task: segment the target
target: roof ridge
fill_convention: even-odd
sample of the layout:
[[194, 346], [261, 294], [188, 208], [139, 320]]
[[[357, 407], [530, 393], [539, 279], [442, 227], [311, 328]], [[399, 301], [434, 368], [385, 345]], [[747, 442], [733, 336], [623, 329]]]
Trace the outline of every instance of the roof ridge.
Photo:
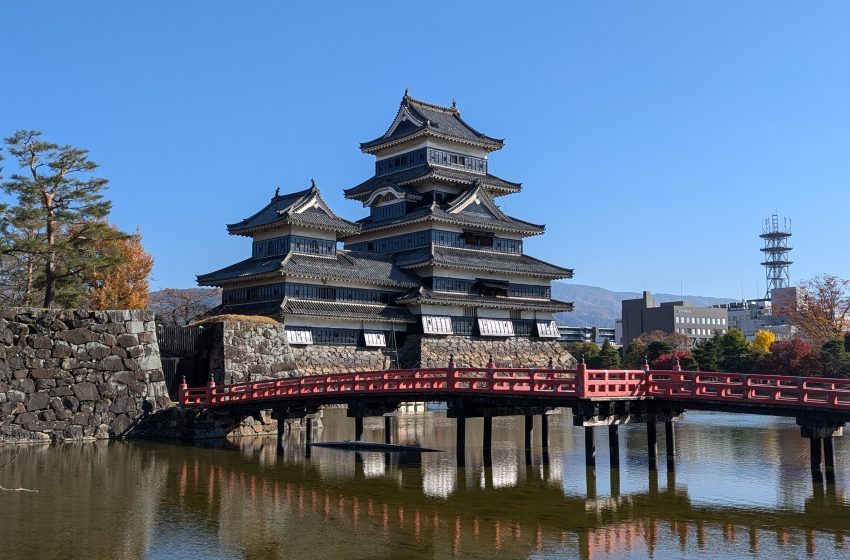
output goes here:
[[414, 105], [419, 105], [426, 108], [430, 109], [444, 112], [448, 114], [460, 114], [455, 104], [453, 107], [444, 106], [440, 105], [426, 101], [414, 98], [408, 95], [406, 95], [402, 102], [411, 103]]

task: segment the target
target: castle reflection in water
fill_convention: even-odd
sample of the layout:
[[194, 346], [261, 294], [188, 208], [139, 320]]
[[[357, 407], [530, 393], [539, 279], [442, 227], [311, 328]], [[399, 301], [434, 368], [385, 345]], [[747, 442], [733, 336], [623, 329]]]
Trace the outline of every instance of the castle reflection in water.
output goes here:
[[[681, 424], [678, 472], [647, 472], [642, 430], [624, 429], [622, 468], [612, 473], [603, 454], [593, 474], [584, 467], [582, 430], [571, 428], [568, 415], [553, 423], [548, 458], [537, 445], [527, 465], [520, 424], [507, 417], [494, 420], [493, 468], [484, 468], [481, 449], [468, 444], [465, 469], [455, 468], [453, 422], [439, 413], [398, 417], [395, 440], [446, 451], [412, 456], [313, 448], [307, 459], [301, 432], [290, 433], [285, 455], [277, 455], [274, 438], [242, 440], [199, 447], [133, 443], [24, 449], [14, 461], [15, 471], [0, 470], [0, 485], [37, 487], [38, 496], [1, 495], [13, 507], [0, 509], [6, 551], [25, 546], [49, 556], [51, 551], [72, 550], [87, 558], [141, 557], [311, 558], [316, 556], [434, 558], [579, 558], [727, 556], [783, 557], [808, 555], [826, 558], [848, 554], [844, 536], [850, 532], [850, 510], [843, 478], [835, 486], [813, 486], [807, 470], [806, 451], [792, 422], [763, 418], [755, 428], [721, 415], [691, 415]], [[353, 422], [339, 410], [327, 411], [318, 438], [327, 441], [353, 437]], [[366, 423], [366, 439], [381, 440], [384, 422]], [[468, 421], [468, 442], [480, 441], [481, 421]], [[42, 536], [36, 543], [25, 537], [37, 525]], [[848, 460], [847, 446], [838, 446], [839, 461]], [[86, 515], [67, 516], [70, 505]], [[89, 535], [108, 526], [96, 540]]]

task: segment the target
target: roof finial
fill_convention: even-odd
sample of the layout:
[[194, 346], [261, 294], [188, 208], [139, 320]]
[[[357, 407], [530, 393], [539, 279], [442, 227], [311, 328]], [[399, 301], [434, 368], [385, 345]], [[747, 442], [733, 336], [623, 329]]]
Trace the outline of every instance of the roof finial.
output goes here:
[[312, 189], [316, 189], [317, 187], [316, 182], [314, 178], [311, 178], [311, 187]]
[[275, 197], [278, 197], [280, 194], [280, 187], [278, 186], [276, 186], [275, 193]]
[[455, 98], [452, 98], [452, 106], [451, 104], [452, 109], [457, 109], [456, 102]]
[[409, 85], [405, 88], [404, 97], [409, 97]]

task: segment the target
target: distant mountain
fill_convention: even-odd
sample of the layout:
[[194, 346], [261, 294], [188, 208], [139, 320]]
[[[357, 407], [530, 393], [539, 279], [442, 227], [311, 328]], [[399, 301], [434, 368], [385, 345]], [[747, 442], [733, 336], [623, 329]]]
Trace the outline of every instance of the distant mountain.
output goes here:
[[[552, 297], [559, 300], [575, 302], [574, 312], [568, 313], [559, 313], [555, 315], [558, 323], [573, 326], [589, 326], [614, 327], [614, 320], [621, 317], [621, 302], [625, 299], [633, 299], [641, 297], [641, 292], [615, 292], [599, 287], [576, 284], [570, 284], [556, 281], [552, 283]], [[727, 303], [735, 300], [727, 298], [685, 295], [684, 296], [660, 293], [652, 293], [657, 303], [683, 300], [694, 306], [705, 307], [717, 304]]]

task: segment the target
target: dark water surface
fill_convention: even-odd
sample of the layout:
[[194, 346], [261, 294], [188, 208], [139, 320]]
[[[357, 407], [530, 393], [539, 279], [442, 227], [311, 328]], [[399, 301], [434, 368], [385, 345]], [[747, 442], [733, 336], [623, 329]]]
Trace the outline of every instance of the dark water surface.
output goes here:
[[[493, 468], [482, 468], [481, 419], [468, 419], [466, 469], [455, 468], [454, 422], [435, 412], [396, 417], [395, 441], [446, 450], [412, 457], [314, 448], [310, 459], [304, 458], [303, 433], [291, 433], [283, 458], [276, 454], [274, 437], [193, 447], [129, 441], [0, 449], [0, 487], [36, 489], [38, 493], [0, 491], [0, 558], [157, 558], [343, 559], [348, 558], [536, 558], [849, 558], [850, 504], [846, 492], [850, 467], [850, 446], [841, 438], [836, 440], [837, 485], [813, 485], [808, 466], [808, 446], [791, 419], [690, 412], [678, 426], [679, 455], [675, 475], [665, 470], [663, 436], [659, 445], [660, 469], [652, 475], [647, 468], [645, 427], [621, 427], [621, 468], [613, 473], [608, 467], [607, 430], [597, 429], [597, 470], [590, 478], [584, 464], [584, 430], [572, 427], [569, 414], [552, 417], [549, 462], [544, 465], [538, 440], [529, 466], [524, 457], [521, 418], [494, 418]], [[353, 437], [353, 421], [341, 410], [325, 411], [324, 427], [316, 432], [316, 440], [331, 441]], [[383, 441], [383, 420], [366, 420], [366, 440]]]

